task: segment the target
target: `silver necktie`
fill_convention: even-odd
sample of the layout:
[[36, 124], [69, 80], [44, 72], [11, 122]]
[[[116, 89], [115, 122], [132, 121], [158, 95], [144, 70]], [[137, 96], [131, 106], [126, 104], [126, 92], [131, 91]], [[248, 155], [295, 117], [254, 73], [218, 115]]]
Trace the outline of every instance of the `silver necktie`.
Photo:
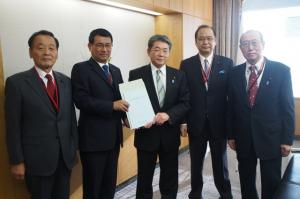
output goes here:
[[164, 103], [165, 91], [165, 89], [160, 75], [162, 74], [161, 70], [156, 70], [156, 74], [157, 90], [158, 98], [160, 107], [162, 107]]

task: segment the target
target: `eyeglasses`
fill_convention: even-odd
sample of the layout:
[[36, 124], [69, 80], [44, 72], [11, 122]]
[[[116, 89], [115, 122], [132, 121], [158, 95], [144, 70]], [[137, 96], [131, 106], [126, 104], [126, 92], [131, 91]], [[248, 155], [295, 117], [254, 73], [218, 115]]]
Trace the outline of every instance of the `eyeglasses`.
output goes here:
[[209, 36], [207, 37], [201, 37], [197, 38], [198, 41], [203, 42], [207, 40], [209, 42], [210, 42], [214, 41], [214, 37]]
[[169, 49], [167, 48], [154, 48], [150, 50], [155, 53], [161, 53], [161, 51], [164, 55], [165, 54], [169, 53]]
[[105, 49], [103, 48], [107, 49], [111, 49], [112, 48], [112, 44], [110, 43], [102, 44], [104, 43], [98, 43], [94, 45], [96, 46], [95, 47], [98, 49]]
[[244, 48], [249, 48], [250, 46], [250, 45], [255, 48], [256, 48], [262, 43], [260, 41], [256, 40], [244, 40], [246, 41], [242, 41], [240, 44], [241, 47]]

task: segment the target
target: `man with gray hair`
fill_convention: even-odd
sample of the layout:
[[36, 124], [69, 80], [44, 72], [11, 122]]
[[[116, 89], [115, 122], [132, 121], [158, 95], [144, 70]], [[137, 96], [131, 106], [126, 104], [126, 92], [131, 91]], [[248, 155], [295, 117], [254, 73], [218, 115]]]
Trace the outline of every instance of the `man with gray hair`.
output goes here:
[[240, 48], [246, 60], [246, 62], [234, 68], [230, 74], [229, 81], [229, 126], [230, 128], [228, 142], [231, 148], [236, 151], [237, 155], [242, 198], [259, 199], [256, 187], [256, 174], [257, 158], [260, 162], [262, 199], [272, 199], [281, 179], [281, 164], [282, 156], [287, 156], [290, 152], [295, 130], [295, 121], [294, 102], [291, 79], [290, 68], [281, 63], [269, 60], [263, 56], [264, 42], [262, 34], [256, 30], [251, 30], [242, 34], [240, 41]]
[[152, 122], [144, 126], [144, 128], [136, 129], [135, 134], [135, 139], [134, 144], [137, 149], [138, 167], [137, 187], [136, 196], [137, 199], [144, 199], [153, 197], [152, 183], [154, 171], [157, 160], [157, 156], [159, 157], [160, 171], [161, 169], [159, 186], [161, 194], [161, 198], [166, 198], [175, 199], [177, 195], [178, 185], [178, 152], [180, 144], [180, 124], [189, 108], [189, 93], [186, 80], [184, 73], [177, 70], [166, 65], [166, 62], [169, 56], [172, 44], [168, 37], [164, 35], [154, 35], [149, 39], [147, 52], [151, 62], [147, 65], [130, 71], [129, 76], [129, 81], [140, 79], [144, 81], [152, 106], [156, 115]]

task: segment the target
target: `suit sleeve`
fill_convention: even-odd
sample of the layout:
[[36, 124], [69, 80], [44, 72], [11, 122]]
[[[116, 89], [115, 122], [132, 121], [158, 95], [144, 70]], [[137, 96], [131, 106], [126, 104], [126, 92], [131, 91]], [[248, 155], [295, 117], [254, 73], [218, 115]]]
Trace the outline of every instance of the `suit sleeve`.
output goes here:
[[282, 132], [281, 141], [282, 139], [281, 144], [283, 144], [292, 145], [294, 137], [295, 127], [295, 119], [294, 104], [294, 100], [292, 88], [291, 78], [290, 69], [288, 68], [283, 75], [283, 81], [282, 85], [280, 89], [280, 102], [283, 128]]
[[9, 77], [6, 81], [5, 92], [5, 104], [6, 126], [6, 133], [7, 145], [10, 162], [12, 164], [18, 164], [24, 162], [22, 143], [21, 139], [22, 137], [22, 115], [21, 117], [22, 109], [22, 100], [21, 93], [15, 81], [10, 78]]
[[88, 78], [86, 75], [86, 71], [83, 71], [85, 67], [81, 67], [81, 65], [77, 65], [75, 64], [72, 70], [71, 77], [72, 85], [73, 97], [76, 107], [83, 111], [88, 113], [91, 114], [95, 114], [99, 115], [103, 117], [112, 117], [113, 109], [113, 103], [112, 101], [104, 100], [94, 97], [90, 94], [90, 87]]
[[187, 85], [187, 81], [184, 73], [182, 72], [177, 73], [180, 74], [181, 78], [180, 79], [180, 83], [177, 104], [173, 106], [173, 107], [166, 111], [170, 118], [169, 120], [170, 124], [178, 124], [182, 123], [186, 115], [186, 114], [190, 107], [189, 100], [190, 95], [189, 90]]

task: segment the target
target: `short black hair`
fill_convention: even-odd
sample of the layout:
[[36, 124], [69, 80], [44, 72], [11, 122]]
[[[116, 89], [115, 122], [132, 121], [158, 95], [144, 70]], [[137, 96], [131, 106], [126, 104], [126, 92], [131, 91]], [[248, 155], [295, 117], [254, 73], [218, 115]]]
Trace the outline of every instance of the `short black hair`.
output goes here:
[[156, 41], [160, 41], [168, 44], [169, 48], [169, 50], [171, 50], [172, 44], [172, 43], [169, 38], [165, 35], [161, 35], [158, 34], [154, 35], [151, 37], [150, 38], [148, 41], [148, 49], [151, 49]]
[[55, 41], [57, 50], [59, 47], [59, 42], [57, 38], [56, 38], [52, 32], [45, 30], [40, 30], [40, 31], [33, 33], [30, 37], [28, 41], [28, 44], [31, 49], [33, 47], [33, 43], [35, 38], [36, 37], [40, 35], [44, 35], [52, 37]]
[[107, 30], [102, 28], [97, 28], [99, 29], [96, 29], [92, 31], [91, 32], [89, 36], [89, 43], [93, 43], [94, 41], [95, 36], [109, 37], [110, 38], [112, 43], [113, 43], [113, 38], [111, 33]]
[[206, 28], [208, 28], [212, 30], [215, 38], [216, 36], [216, 34], [214, 29], [212, 29], [214, 28], [208, 25], [200, 25], [197, 29], [195, 33], [195, 40], [197, 40], [197, 35], [199, 31], [200, 30]]

